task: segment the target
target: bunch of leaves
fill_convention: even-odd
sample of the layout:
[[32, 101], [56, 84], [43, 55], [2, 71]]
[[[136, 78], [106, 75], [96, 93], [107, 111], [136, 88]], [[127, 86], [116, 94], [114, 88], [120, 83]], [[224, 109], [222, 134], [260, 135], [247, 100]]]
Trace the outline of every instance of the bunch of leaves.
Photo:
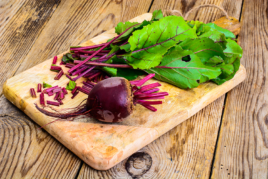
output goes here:
[[[233, 78], [239, 67], [243, 51], [241, 47], [236, 43], [234, 34], [228, 30], [222, 28], [213, 23], [206, 24], [198, 21], [185, 21], [182, 17], [174, 16], [168, 16], [164, 17], [161, 10], [157, 10], [153, 12], [152, 20], [140, 23], [132, 22], [118, 23], [115, 29], [116, 34], [120, 34], [115, 42], [107, 48], [111, 51], [106, 55], [117, 54], [103, 62], [109, 64], [109, 67], [101, 67], [102, 70], [113, 76], [121, 76], [131, 80], [144, 73], [156, 73], [155, 78], [185, 89], [197, 87], [201, 83], [208, 81], [212, 81], [219, 85]], [[111, 64], [119, 64], [128, 65], [133, 69], [121, 68], [113, 68]], [[72, 58], [70, 55], [66, 57]]]

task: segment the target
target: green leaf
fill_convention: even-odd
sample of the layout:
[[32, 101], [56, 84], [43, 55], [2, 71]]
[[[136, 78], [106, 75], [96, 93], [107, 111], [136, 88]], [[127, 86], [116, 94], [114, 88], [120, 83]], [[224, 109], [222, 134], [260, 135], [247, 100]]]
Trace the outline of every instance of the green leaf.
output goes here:
[[[122, 41], [126, 39], [131, 35], [132, 35], [132, 32], [138, 29], [141, 29], [142, 27], [147, 25], [151, 23], [150, 22], [145, 20], [141, 23], [135, 22], [130, 22], [128, 21], [124, 23], [120, 22], [119, 22], [115, 28], [115, 32], [119, 35], [120, 34], [126, 30], [128, 31], [126, 32], [117, 39], [116, 41]], [[131, 27], [133, 28], [130, 28]]]
[[211, 66], [216, 66], [216, 65], [224, 63], [224, 60], [219, 56], [215, 56], [211, 58], [203, 64], [206, 64], [204, 65]]
[[219, 65], [222, 71], [222, 74], [212, 81], [219, 85], [233, 78], [240, 66], [240, 60], [242, 56], [243, 51], [241, 47], [233, 40], [229, 39], [226, 39], [227, 43], [226, 45], [226, 49], [224, 50], [224, 54], [228, 57], [223, 61], [225, 61], [225, 65]]
[[63, 55], [62, 61], [66, 63], [71, 62], [73, 61], [71, 59], [66, 56], [68, 55]]
[[53, 86], [44, 82], [43, 83], [43, 88], [48, 88]]
[[233, 40], [229, 39], [226, 39], [227, 43], [226, 45], [226, 49], [224, 50], [224, 54], [228, 57], [233, 57], [234, 55], [239, 57], [241, 58], [243, 53], [243, 49]]
[[111, 76], [117, 76], [117, 70], [119, 69], [116, 68], [108, 67], [104, 67], [100, 69], [105, 72]]
[[130, 49], [131, 47], [129, 43], [121, 46], [120, 47], [121, 50], [125, 50], [126, 52], [130, 52]]
[[199, 36], [200, 34], [199, 38], [206, 37], [210, 38], [212, 40], [216, 43], [220, 45], [223, 49], [226, 48], [226, 38], [224, 34], [208, 26], [204, 26], [202, 31], [199, 31]]
[[195, 30], [196, 32], [197, 34], [198, 32], [198, 30], [203, 23], [204, 22], [197, 21], [191, 20], [193, 21], [187, 21], [189, 26]]
[[77, 59], [73, 58], [71, 53], [68, 53], [66, 54], [68, 58], [72, 60], [76, 60]]
[[184, 89], [197, 87], [199, 84], [211, 79], [218, 77], [221, 73], [220, 68], [216, 67], [205, 66], [201, 61], [198, 56], [191, 51], [187, 50], [184, 50], [178, 45], [169, 50], [169, 52], [164, 56], [160, 65], [167, 68], [155, 68], [144, 70], [149, 73], [154, 73], [156, 74], [155, 78], [162, 81], [172, 84], [176, 86]]
[[70, 80], [68, 84], [67, 85], [66, 89], [71, 91], [76, 87], [76, 83], [75, 82]]
[[140, 70], [129, 69], [119, 68], [118, 68], [117, 75], [119, 77], [123, 77], [129, 80], [133, 80], [137, 78], [137, 77], [145, 74], [146, 73]]
[[202, 63], [204, 63], [210, 59], [215, 56], [219, 56], [224, 59], [225, 57], [222, 47], [219, 44], [215, 43], [214, 42], [214, 41], [206, 37], [202, 37], [204, 38], [188, 39], [185, 40], [179, 44], [184, 50], [190, 50], [195, 54], [201, 59]]
[[207, 26], [212, 28], [224, 34], [226, 38], [236, 38], [236, 36], [230, 31], [221, 27], [220, 27], [213, 23], [207, 23], [209, 24], [204, 24], [204, 26]]
[[155, 10], [153, 13], [151, 21], [152, 19], [152, 21], [156, 21], [163, 18], [163, 14], [161, 10], [162, 9], [158, 10]]
[[191, 27], [189, 27], [182, 17], [174, 16], [168, 16], [163, 18], [158, 21], [156, 21], [140, 30], [136, 30], [133, 34], [128, 41], [131, 46], [130, 50], [133, 51], [131, 55], [125, 57], [129, 64], [135, 69], [148, 69], [157, 66], [161, 61], [163, 55], [167, 52], [169, 48], [173, 47], [177, 43], [184, 40], [188, 38], [197, 38], [196, 34]]
[[[221, 75], [214, 79], [212, 81], [219, 85], [220, 85], [229, 80], [233, 78], [236, 73], [239, 69], [240, 65], [240, 58], [237, 56], [232, 64], [232, 65], [231, 64], [227, 64], [228, 66], [229, 67], [221, 68], [223, 72], [222, 73]], [[231, 71], [229, 70], [233, 69], [233, 73], [230, 74]], [[231, 65], [232, 67], [230, 67]]]

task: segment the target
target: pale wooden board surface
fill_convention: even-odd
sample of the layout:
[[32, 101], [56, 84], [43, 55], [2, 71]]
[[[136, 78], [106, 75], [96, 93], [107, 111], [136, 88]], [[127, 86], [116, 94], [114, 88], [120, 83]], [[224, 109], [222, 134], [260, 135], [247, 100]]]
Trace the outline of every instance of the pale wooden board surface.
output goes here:
[[268, 112], [268, 95], [267, 81], [268, 53], [268, 36], [267, 32], [268, 24], [268, 2], [264, 0], [255, 1], [245, 0], [242, 15], [241, 23], [242, 26], [239, 38], [239, 43], [244, 50], [242, 61], [247, 70], [248, 76], [247, 80], [241, 85], [227, 95], [227, 98], [218, 145], [217, 147], [215, 161], [213, 165], [213, 173], [212, 178], [267, 178], [268, 174], [268, 120], [267, 116]]
[[[162, 116], [156, 115], [154, 116], [141, 110], [145, 114], [145, 118], [149, 121], [145, 124], [142, 124], [143, 127], [155, 128], [159, 134], [155, 136], [154, 131], [150, 132], [153, 139], [157, 137], [195, 113], [202, 108], [226, 92], [239, 82], [244, 79], [245, 73], [242, 68], [234, 79], [220, 86], [208, 83], [189, 91], [182, 90], [168, 85], [164, 85], [163, 89], [170, 92], [169, 102], [174, 106], [173, 110], [165, 114], [170, 114], [170, 116]], [[42, 125], [48, 122], [46, 117], [39, 115], [41, 114], [34, 113], [33, 108], [34, 110], [33, 104], [34, 100], [30, 99], [26, 89], [30, 88], [33, 83], [37, 84], [36, 80], [47, 81], [51, 81], [52, 76], [51, 72], [49, 73], [48, 67], [50, 66], [51, 60], [41, 64], [36, 67], [17, 76], [6, 82], [5, 95], [15, 104], [38, 123]], [[102, 165], [93, 164], [96, 160], [90, 160], [83, 158], [83, 154], [75, 149], [70, 143], [72, 142], [70, 137], [66, 135], [59, 136], [62, 134], [54, 131], [61, 131], [57, 129], [63, 128], [67, 129], [71, 127], [67, 121], [59, 125], [55, 124], [50, 125], [48, 129], [56, 138], [62, 142], [88, 163], [99, 169], [106, 169], [124, 158], [132, 152], [134, 152], [132, 149], [119, 151], [119, 153], [115, 153], [117, 156], [112, 158], [112, 160], [108, 159], [111, 163], [108, 165], [100, 164]], [[122, 124], [126, 124], [129, 126], [141, 126], [140, 122], [134, 114], [131, 119], [135, 122], [129, 123], [130, 120], [126, 120], [127, 122]], [[91, 40], [93, 42], [100, 43], [112, 37], [107, 32], [102, 38], [98, 37]], [[147, 137], [147, 141], [143, 139], [140, 143], [140, 148], [152, 140], [150, 137]], [[181, 118], [175, 120], [167, 120], [176, 112]], [[158, 110], [162, 115], [161, 111], [169, 111], [168, 107]], [[150, 118], [158, 119], [154, 123], [150, 122]], [[118, 156], [122, 151], [126, 152], [121, 158]], [[57, 84], [66, 84], [67, 82], [64, 83], [64, 80], [60, 80]], [[120, 126], [118, 129], [124, 130], [124, 126]], [[74, 129], [76, 124], [71, 124]], [[69, 107], [67, 103], [64, 107]], [[78, 143], [75, 139], [73, 143]], [[120, 149], [120, 146], [116, 145], [115, 146]], [[173, 97], [178, 98], [174, 101]], [[106, 148], [111, 146], [104, 145]], [[63, 127], [61, 126], [66, 124], [67, 126]], [[79, 148], [83, 147], [83, 145], [77, 147]], [[97, 155], [101, 158], [104, 156]], [[136, 150], [137, 148], [137, 144], [135, 144]], [[177, 112], [179, 108], [181, 111]], [[143, 18], [139, 19], [143, 21]], [[181, 99], [178, 102], [177, 99]], [[77, 127], [81, 126], [77, 124]], [[47, 76], [43, 74], [48, 74]], [[67, 131], [62, 130], [63, 132]], [[149, 19], [148, 15], [146, 15]], [[111, 161], [116, 160], [118, 161]]]
[[[140, 169], [136, 171], [136, 176], [142, 176], [142, 178], [209, 178], [218, 131], [220, 125], [221, 117], [224, 101], [224, 96], [223, 96], [217, 100], [194, 116], [189, 119], [142, 149], [140, 150], [149, 153], [156, 165], [153, 165], [148, 172], [143, 175], [142, 172], [147, 165], [143, 166], [144, 162], [143, 157], [136, 159], [136, 163], [141, 165]], [[155, 0], [150, 11], [161, 8], [164, 9], [182, 9], [183, 14], [185, 12], [194, 6], [200, 4], [216, 4], [224, 7], [228, 13], [230, 15], [239, 19], [242, 1], [234, 1], [230, 0], [226, 1], [182, 1], [178, 0], [168, 1]], [[78, 178], [130, 178], [135, 175], [131, 175], [127, 172], [125, 164], [129, 162], [125, 160], [108, 171], [96, 171], [84, 163]], [[198, 11], [200, 12], [194, 18], [199, 18], [207, 22], [212, 21], [222, 16], [222, 14], [218, 10], [210, 8], [204, 8]], [[213, 16], [207, 16], [206, 11], [210, 9]], [[202, 150], [196, 150], [197, 148]]]
[[[27, 9], [35, 9], [37, 14], [43, 12], [44, 8], [33, 7], [29, 6], [30, 1], [1, 1], [1, 6], [0, 11], [5, 13], [6, 18], [1, 25], [5, 31], [0, 31], [2, 33], [6, 31], [10, 33], [27, 34], [16, 37], [16, 43], [11, 44], [6, 53], [11, 54], [15, 52], [20, 56], [27, 55], [27, 59], [17, 59], [1, 58], [0, 61], [12, 73], [0, 76], [0, 81], [4, 82], [8, 77], [12, 76], [18, 67], [23, 62], [29, 65], [21, 70], [23, 71], [47, 59], [55, 54], [62, 52], [68, 49], [69, 45], [73, 42], [76, 44], [80, 43], [86, 39], [77, 39], [77, 35], [82, 28], [84, 33], [88, 39], [113, 27], [120, 21], [132, 18], [148, 11], [151, 1], [93, 1], [75, 1], [75, 5], [73, 0], [56, 1], [60, 4], [57, 8], [51, 3], [46, 3], [46, 8], [50, 7], [50, 9], [55, 8], [54, 14], [56, 11], [64, 12], [64, 19], [59, 20], [60, 13], [52, 15], [45, 27], [39, 25], [42, 21], [38, 20], [38, 26], [34, 26], [35, 30], [39, 29], [41, 33], [33, 35], [38, 39], [32, 41], [31, 36], [26, 35], [30, 32], [29, 28], [24, 28], [26, 21], [31, 23], [32, 18], [31, 14], [27, 17], [27, 13], [33, 13]], [[37, 130], [38, 126], [22, 113], [2, 96], [0, 102], [0, 111], [1, 131], [9, 135], [8, 139], [0, 135], [0, 155], [4, 157], [0, 163], [0, 172], [1, 178], [12, 176], [30, 178], [34, 176], [37, 178], [41, 177], [46, 178], [74, 178], [79, 170], [80, 162], [82, 161], [43, 130]], [[36, 132], [45, 138], [36, 143], [31, 143], [31, 138], [36, 138]], [[32, 46], [28, 51], [24, 51], [16, 52], [21, 45]], [[92, 16], [87, 13], [92, 11], [102, 13], [102, 16]], [[26, 127], [15, 121], [24, 119], [24, 124], [28, 124], [35, 127]], [[42, 56], [38, 53], [34, 53], [36, 45], [42, 49]], [[1, 35], [1, 42], [10, 39], [15, 38], [15, 36], [7, 37]], [[53, 156], [53, 160], [47, 160], [43, 157], [46, 153]], [[22, 12], [27, 18], [22, 22], [18, 17], [22, 16]], [[23, 147], [18, 146], [17, 142], [23, 143], [26, 145]], [[27, 133], [27, 136], [19, 135], [20, 131]], [[12, 126], [1, 123], [7, 120]], [[29, 148], [35, 148], [35, 153], [30, 152]], [[5, 117], [12, 112], [16, 112], [14, 115]], [[116, 20], [112, 20], [106, 17], [116, 17]], [[79, 22], [73, 16], [80, 18]], [[2, 82], [0, 85], [0, 91], [2, 91]], [[75, 24], [75, 26], [70, 27], [70, 24]], [[42, 15], [38, 17], [44, 19]], [[44, 146], [42, 142], [47, 143]], [[1, 47], [5, 44], [1, 43]], [[105, 29], [106, 25], [109, 28]], [[53, 170], [50, 169], [53, 165]], [[40, 57], [37, 59], [33, 57]], [[31, 170], [33, 168], [37, 170]]]

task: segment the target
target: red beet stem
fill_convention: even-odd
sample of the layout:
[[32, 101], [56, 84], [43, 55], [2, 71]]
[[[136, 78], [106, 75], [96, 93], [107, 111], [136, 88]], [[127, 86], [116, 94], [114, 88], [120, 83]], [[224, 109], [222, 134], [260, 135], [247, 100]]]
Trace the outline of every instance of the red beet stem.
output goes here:
[[150, 79], [154, 77], [156, 75], [154, 74], [150, 74], [148, 75], [139, 81], [136, 85], [137, 86], [141, 86]]
[[157, 97], [167, 96], [169, 94], [166, 92], [158, 92], [160, 93], [156, 93], [144, 94], [145, 93], [141, 94], [135, 95], [135, 98], [142, 99], [148, 98]]
[[157, 110], [156, 108], [150, 105], [141, 104], [141, 105], [150, 110], [154, 112], [158, 111]]
[[56, 64], [57, 60], [57, 56], [54, 56], [52, 64]]
[[161, 84], [157, 82], [158, 83], [154, 83], [147, 85], [143, 86], [138, 90], [134, 93], [135, 94], [133, 95], [138, 94], [151, 89], [156, 87], [161, 86]]
[[94, 86], [92, 84], [85, 82], [83, 82], [84, 85], [88, 87], [93, 88]]
[[100, 72], [97, 73], [87, 78], [90, 80], [100, 75], [102, 73]]
[[47, 93], [51, 92], [55, 89], [59, 87], [58, 86], [57, 84], [56, 86], [45, 89], [43, 92]]
[[91, 46], [79, 47], [74, 47], [70, 48], [70, 51], [78, 50], [82, 50], [93, 49], [104, 46], [104, 45], [108, 43], [102, 43], [104, 44], [99, 44]]
[[72, 99], [76, 96], [78, 96], [76, 95], [80, 92], [76, 90], [76, 91], [71, 98]]
[[61, 71], [62, 70], [61, 67], [57, 66], [51, 66], [50, 69], [52, 71]]
[[48, 92], [48, 96], [51, 96], [55, 93], [52, 92]]
[[78, 86], [74, 86], [76, 87], [70, 92], [73, 94], [76, 92], [79, 87]]
[[83, 88], [79, 88], [79, 92], [80, 91], [86, 94], [89, 94], [90, 90], [85, 89]]
[[65, 67], [70, 68], [74, 67], [76, 65], [69, 63], [68, 62], [65, 66]]
[[95, 68], [96, 67], [92, 67], [90, 68], [82, 73], [83, 74], [78, 75], [77, 77], [72, 80], [75, 81], [89, 72]]
[[55, 106], [59, 106], [60, 104], [61, 103], [57, 102], [47, 100], [47, 104], [54, 105]]
[[72, 81], [74, 80], [67, 74], [65, 76], [71, 80]]
[[61, 87], [59, 87], [54, 89], [53, 88], [53, 93], [56, 93], [61, 91], [62, 90]]
[[44, 93], [41, 93], [40, 96], [40, 104], [43, 106], [45, 106]]
[[40, 82], [37, 86], [37, 90], [38, 94], [40, 92], [42, 92], [42, 84]]
[[54, 80], [59, 80], [62, 76], [64, 74], [62, 69], [55, 77]]
[[57, 100], [60, 104], [61, 106], [63, 103], [61, 99], [57, 99]]
[[30, 88], [30, 92], [32, 97], [35, 98], [36, 98], [36, 94], [34, 88]]
[[156, 92], [160, 90], [159, 88], [153, 88], [155, 89], [152, 89], [142, 92], [145, 93], [147, 94]]
[[60, 99], [62, 100], [62, 98], [63, 100], [65, 96], [63, 92], [62, 91], [58, 92], [60, 93], [59, 98]]
[[62, 90], [65, 95], [68, 94], [68, 93], [65, 87], [63, 87]]
[[60, 94], [58, 93], [60, 92], [57, 92], [54, 98], [54, 100], [57, 100]]
[[162, 104], [162, 101], [148, 101], [140, 100], [136, 100], [136, 103], [147, 105], [155, 105]]
[[74, 73], [73, 71], [72, 75], [76, 75], [86, 70], [87, 69], [89, 68], [87, 67], [83, 67], [79, 69], [77, 69]]
[[114, 38], [109, 42], [104, 45], [98, 50], [89, 57], [86, 59], [81, 63], [80, 63], [77, 65], [71, 68], [68, 72], [70, 73], [72, 72], [79, 67], [87, 62], [91, 59], [97, 54], [105, 48], [111, 44], [121, 36], [125, 33], [131, 28], [134, 26], [139, 25], [137, 24], [136, 24], [132, 26], [127, 29], [123, 32], [118, 35], [118, 36]]

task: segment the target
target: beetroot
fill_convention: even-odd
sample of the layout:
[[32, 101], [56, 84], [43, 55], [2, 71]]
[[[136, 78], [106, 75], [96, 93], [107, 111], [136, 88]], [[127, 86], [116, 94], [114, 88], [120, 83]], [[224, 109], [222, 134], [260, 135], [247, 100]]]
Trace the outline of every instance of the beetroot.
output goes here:
[[95, 102], [96, 100], [100, 108], [99, 108], [95, 110], [92, 110], [90, 114], [97, 119], [104, 122], [120, 122], [125, 118], [131, 114], [134, 108], [133, 101], [133, 96], [131, 90], [131, 86], [128, 80], [124, 78], [118, 77], [112, 77], [114, 78], [109, 78], [102, 81], [96, 84], [89, 94], [86, 106], [90, 109], [94, 108]]
[[[146, 81], [154, 76], [151, 74], [146, 77], [137, 83], [139, 86], [132, 85], [127, 79], [120, 77], [114, 77], [102, 80], [93, 87], [89, 93], [87, 101], [84, 105], [80, 105], [68, 112], [61, 113], [53, 112], [48, 111], [36, 105], [36, 108], [41, 112], [49, 116], [65, 119], [81, 115], [85, 115], [88, 114], [93, 117], [103, 122], [120, 122], [127, 117], [132, 113], [134, 109], [134, 105], [139, 104], [153, 111], [158, 110], [152, 106], [162, 104], [162, 101], [145, 101], [147, 100], [162, 99], [169, 93], [165, 92], [160, 92], [159, 94], [156, 90], [152, 90], [152, 88], [160, 86], [160, 83], [142, 86]], [[149, 94], [148, 90], [152, 91]], [[135, 84], [135, 81], [131, 82]]]

